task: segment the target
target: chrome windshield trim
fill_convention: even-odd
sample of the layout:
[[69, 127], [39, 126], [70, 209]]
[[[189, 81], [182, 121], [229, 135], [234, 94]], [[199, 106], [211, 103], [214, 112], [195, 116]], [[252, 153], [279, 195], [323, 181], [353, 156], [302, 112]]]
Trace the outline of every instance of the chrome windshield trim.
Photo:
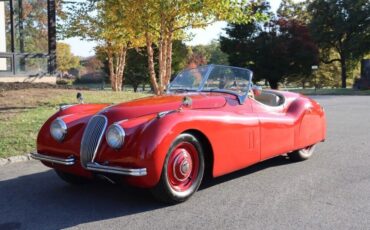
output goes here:
[[31, 153], [31, 157], [34, 159], [42, 161], [54, 163], [64, 165], [70, 166], [75, 164], [75, 159], [74, 157], [64, 158], [55, 157], [42, 154], [36, 153]]
[[136, 168], [138, 169], [130, 168], [126, 168], [114, 166], [109, 166], [103, 165], [96, 163], [87, 163], [86, 168], [87, 169], [93, 171], [109, 173], [122, 175], [137, 176], [146, 176], [147, 174], [147, 169], [145, 168]]

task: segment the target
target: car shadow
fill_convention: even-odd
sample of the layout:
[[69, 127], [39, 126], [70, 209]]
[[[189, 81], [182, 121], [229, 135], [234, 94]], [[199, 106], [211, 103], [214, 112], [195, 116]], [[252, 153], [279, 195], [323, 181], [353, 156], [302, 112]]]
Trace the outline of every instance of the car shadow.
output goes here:
[[292, 164], [293, 162], [289, 160], [287, 156], [278, 156], [264, 161], [253, 165], [235, 172], [224, 175], [219, 177], [213, 178], [206, 178], [203, 182], [199, 189], [199, 190], [206, 189], [213, 186], [224, 183], [225, 182], [233, 180], [238, 178], [244, 176], [263, 170], [267, 168], [275, 167], [288, 164]]
[[[0, 229], [59, 229], [71, 227], [85, 223], [109, 219], [141, 213], [163, 208], [168, 206], [158, 202], [153, 198], [148, 190], [135, 188], [123, 185], [114, 185], [104, 182], [99, 181], [79, 186], [71, 186], [66, 184], [57, 177], [53, 170], [28, 175], [7, 180], [0, 182]], [[221, 177], [210, 180], [206, 180], [202, 185], [200, 189], [204, 189], [271, 167], [287, 164], [290, 162], [283, 157], [277, 157], [255, 165]]]

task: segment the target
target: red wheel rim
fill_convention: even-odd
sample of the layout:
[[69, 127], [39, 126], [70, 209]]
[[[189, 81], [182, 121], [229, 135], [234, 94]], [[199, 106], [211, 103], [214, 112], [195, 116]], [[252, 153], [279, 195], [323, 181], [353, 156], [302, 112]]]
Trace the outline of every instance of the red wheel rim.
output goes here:
[[182, 142], [175, 147], [171, 153], [168, 161], [167, 170], [167, 177], [170, 185], [172, 189], [179, 192], [183, 192], [190, 188], [198, 177], [199, 165], [198, 151], [193, 144], [186, 142]]

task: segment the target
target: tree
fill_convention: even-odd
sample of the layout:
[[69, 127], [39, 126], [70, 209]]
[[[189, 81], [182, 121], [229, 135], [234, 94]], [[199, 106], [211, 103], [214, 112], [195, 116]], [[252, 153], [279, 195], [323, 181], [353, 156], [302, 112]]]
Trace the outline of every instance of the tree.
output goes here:
[[[87, 58], [87, 59], [84, 66], [86, 71], [86, 73], [91, 73], [93, 78], [97, 77], [96, 76], [96, 74], [101, 75], [102, 72], [101, 71], [104, 65], [103, 64], [99, 58], [96, 57], [98, 56], [94, 56]], [[104, 76], [103, 74], [103, 79], [101, 80], [104, 80]]]
[[121, 91], [124, 80], [124, 71], [126, 63], [126, 58], [127, 50], [133, 47], [137, 47], [143, 44], [141, 40], [136, 37], [134, 33], [124, 22], [125, 15], [120, 11], [112, 10], [111, 1], [100, 1], [88, 0], [88, 1], [69, 3], [67, 6], [66, 14], [68, 19], [64, 25], [64, 29], [63, 30], [65, 37], [69, 37], [78, 36], [84, 39], [97, 41], [99, 45], [98, 44], [97, 51], [106, 53], [110, 80], [113, 91]]
[[225, 53], [221, 51], [220, 44], [218, 41], [214, 40], [209, 44], [205, 45], [198, 45], [191, 47], [190, 48], [190, 53], [194, 53], [200, 55], [201, 55], [205, 58], [207, 63], [224, 65], [228, 65], [229, 64], [228, 59], [228, 55]]
[[[173, 40], [184, 38], [184, 29], [189, 28], [199, 28], [204, 27], [217, 20], [240, 21], [247, 21], [254, 17], [261, 18], [261, 16], [251, 11], [251, 7], [254, 2], [249, 3], [245, 0], [212, 1], [208, 0], [201, 1], [197, 0], [189, 0], [185, 1], [175, 0], [130, 0], [124, 1], [108, 0], [111, 4], [112, 11], [121, 11], [127, 17], [120, 20], [127, 21], [130, 27], [137, 31], [136, 35], [145, 38], [148, 60], [148, 66], [150, 78], [155, 94], [159, 95], [164, 92], [165, 87], [169, 82], [172, 71], [172, 56]], [[155, 66], [153, 46], [158, 47], [158, 68]], [[157, 74], [156, 69], [159, 69]]]
[[[246, 24], [229, 24], [226, 30], [227, 37], [221, 36], [220, 40], [221, 46], [221, 50], [229, 55], [229, 61], [231, 65], [244, 67], [248, 67], [254, 71], [255, 75], [254, 81], [266, 79], [272, 88], [277, 88], [278, 84], [289, 77], [290, 80], [297, 79], [305, 81], [311, 76], [311, 65], [317, 64], [318, 50], [309, 33], [308, 29], [305, 25], [294, 19], [278, 18], [280, 19], [271, 19], [268, 23], [262, 24], [256, 21]], [[256, 10], [268, 13], [270, 8], [268, 3], [262, 1]]]
[[311, 19], [311, 15], [307, 12], [307, 8], [309, 1], [297, 1], [299, 2], [292, 0], [282, 0], [280, 5], [277, 11], [277, 15], [279, 18], [283, 18], [287, 20], [295, 20], [301, 22], [299, 23], [308, 24]]
[[[308, 7], [308, 10], [312, 18], [309, 26], [313, 37], [316, 41], [321, 49], [322, 62], [328, 64], [337, 62], [340, 63], [341, 69], [341, 84], [342, 88], [346, 88], [347, 71], [352, 69], [365, 54], [370, 51], [370, 5], [368, 0], [317, 0], [311, 2]], [[336, 54], [334, 57], [330, 54], [334, 51]]]
[[183, 41], [179, 40], [175, 40], [173, 43], [173, 45], [172, 52], [173, 50], [172, 59], [172, 75], [176, 73], [177, 73], [185, 68], [187, 64], [187, 58], [189, 54], [190, 51]]
[[57, 70], [61, 72], [63, 74], [62, 75], [72, 68], [76, 68], [80, 66], [80, 61], [78, 57], [73, 55], [71, 52], [71, 50], [70, 45], [64, 43], [58, 42], [57, 45], [56, 53], [57, 57]]
[[128, 65], [125, 71], [127, 83], [131, 85], [133, 88], [135, 93], [137, 90], [140, 84], [144, 85], [148, 83], [149, 79], [148, 70], [146, 62], [147, 59], [145, 49], [132, 49], [128, 51], [127, 58]]
[[286, 49], [287, 69], [285, 76], [288, 80], [298, 81], [302, 83], [302, 87], [304, 88], [307, 81], [309, 81], [312, 76], [312, 65], [319, 65], [319, 51], [317, 46], [310, 34], [308, 27], [304, 24], [296, 19], [288, 20], [284, 18], [280, 18], [278, 21], [279, 28], [281, 41]]

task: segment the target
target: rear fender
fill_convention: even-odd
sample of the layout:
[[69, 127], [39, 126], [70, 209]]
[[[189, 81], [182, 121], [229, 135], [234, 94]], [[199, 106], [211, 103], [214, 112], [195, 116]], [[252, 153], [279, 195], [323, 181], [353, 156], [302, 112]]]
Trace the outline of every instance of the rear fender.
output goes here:
[[294, 130], [295, 143], [296, 149], [303, 148], [321, 141], [325, 139], [325, 132], [326, 128], [325, 115], [322, 107], [318, 103], [313, 100], [306, 97], [301, 97], [293, 101], [289, 107], [287, 111], [287, 115], [294, 117], [296, 124]]

